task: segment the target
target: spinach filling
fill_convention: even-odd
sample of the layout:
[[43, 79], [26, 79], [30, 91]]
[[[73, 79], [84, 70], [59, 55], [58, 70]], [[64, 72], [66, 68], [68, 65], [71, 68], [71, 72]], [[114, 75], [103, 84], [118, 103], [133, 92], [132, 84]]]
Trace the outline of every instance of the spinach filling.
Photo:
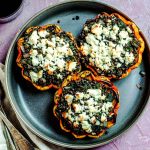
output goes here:
[[[29, 38], [33, 32], [34, 31], [39, 31], [40, 29], [40, 27], [33, 29], [33, 31], [29, 33], [25, 33], [24, 38], [23, 46], [21, 63], [24, 69], [24, 74], [29, 77], [30, 77], [30, 72], [33, 71], [36, 73], [37, 73], [41, 70], [43, 70], [43, 76], [36, 81], [33, 82], [40, 86], [46, 86], [52, 84], [54, 84], [60, 86], [62, 82], [70, 73], [69, 71], [65, 70], [61, 71], [58, 69], [57, 69], [50, 75], [47, 70], [43, 69], [40, 65], [36, 66], [35, 67], [32, 63], [32, 59], [30, 56], [30, 51], [35, 49], [36, 50], [38, 51], [38, 55], [41, 54], [42, 54], [43, 57], [45, 57], [45, 54], [43, 54], [42, 49], [39, 47], [34, 48], [34, 46], [29, 43]], [[73, 56], [69, 56], [64, 58], [64, 61], [69, 62], [69, 61], [76, 62], [77, 62], [77, 64], [76, 69], [72, 71], [72, 73], [77, 72], [80, 70], [80, 66], [78, 57], [77, 48], [75, 43], [66, 32], [62, 32], [58, 33], [56, 32], [56, 28], [55, 26], [51, 26], [46, 29], [46, 31], [50, 34], [45, 36], [47, 37], [45, 37], [47, 39], [51, 40], [52, 36], [57, 36], [63, 39], [65, 43], [68, 43], [69, 45], [69, 47], [73, 53]], [[61, 76], [61, 78], [58, 78], [57, 75], [60, 74]], [[40, 37], [40, 40], [44, 38], [44, 37]]]
[[[106, 95], [105, 99], [104, 100], [100, 100], [99, 98], [98, 102], [100, 107], [99, 108], [99, 112], [95, 113], [92, 117], [89, 118], [88, 122], [91, 126], [91, 130], [90, 134], [95, 135], [97, 135], [102, 131], [107, 128], [108, 121], [112, 121], [115, 122], [115, 115], [110, 115], [111, 112], [113, 112], [113, 108], [109, 108], [107, 116], [107, 120], [102, 122], [101, 119], [101, 117], [103, 113], [101, 109], [104, 103], [110, 102], [112, 103], [114, 99], [117, 100], [117, 97], [115, 92], [110, 88], [102, 83], [99, 83], [95, 81], [91, 81], [86, 79], [82, 79], [78, 81], [73, 81], [63, 88], [63, 92], [62, 93], [61, 98], [58, 103], [56, 110], [57, 115], [62, 121], [63, 126], [67, 129], [71, 130], [72, 131], [77, 135], [83, 135], [88, 133], [82, 128], [82, 122], [79, 122], [78, 126], [76, 128], [74, 125], [75, 121], [71, 121], [67, 118], [65, 118], [63, 117], [63, 113], [68, 113], [68, 112], [71, 107], [71, 111], [75, 114], [72, 114], [72, 117], [77, 117], [81, 114], [80, 113], [76, 113], [73, 108], [74, 103], [75, 104], [79, 104], [83, 103], [80, 101], [87, 101], [92, 97], [86, 98], [81, 99], [83, 100], [76, 100], [74, 97], [71, 105], [68, 105], [67, 101], [65, 99], [65, 95], [70, 94], [68, 95], [72, 95], [75, 97], [77, 91], [84, 93], [89, 89], [100, 89], [102, 95]], [[99, 124], [91, 123], [90, 120], [93, 116], [97, 119], [96, 120], [100, 121], [100, 123]], [[88, 108], [84, 108], [88, 110], [83, 110], [87, 113], [86, 114], [90, 116], [90, 112], [87, 111], [89, 111]], [[96, 105], [95, 106], [96, 108]]]
[[[126, 59], [124, 54], [121, 54], [120, 57], [121, 57], [125, 60], [124, 61], [120, 61], [119, 59], [114, 59], [111, 55], [111, 62], [112, 64], [109, 69], [101, 69], [101, 67], [96, 67], [98, 66], [94, 63], [96, 62], [94, 60], [92, 65], [90, 62], [91, 55], [90, 54], [84, 55], [83, 54], [81, 60], [83, 64], [92, 66], [100, 75], [109, 76], [107, 77], [114, 75], [119, 78], [120, 77], [132, 66], [136, 64], [136, 62], [138, 55], [138, 49], [140, 45], [140, 41], [138, 41], [135, 37], [131, 27], [126, 25], [123, 21], [115, 16], [110, 16], [100, 15], [95, 19], [88, 20], [85, 24], [83, 29], [78, 39], [78, 44], [80, 47], [85, 45], [83, 44], [86, 43], [87, 43], [86, 38], [89, 35], [87, 34], [91, 34], [95, 35], [91, 32], [93, 25], [100, 23], [100, 26], [105, 27], [109, 27], [111, 32], [114, 26], [117, 25], [119, 29], [119, 32], [122, 31], [128, 32], [129, 38], [133, 39], [132, 40], [125, 44], [123, 47], [124, 52], [132, 53], [134, 58], [134, 59], [132, 62], [126, 63], [125, 59]], [[107, 45], [108, 47], [109, 42], [112, 42], [117, 45], [121, 43], [118, 42], [121, 40], [118, 33], [117, 35], [116, 33], [116, 38], [115, 40], [110, 37], [112, 36], [105, 37], [105, 39], [103, 39], [104, 35], [103, 32], [101, 35], [102, 39], [98, 42], [104, 41], [105, 45]], [[117, 67], [118, 62], [120, 65], [120, 67]], [[128, 29], [132, 31], [130, 33], [128, 30]], [[104, 63], [104, 65], [106, 64], [107, 66], [107, 63]], [[97, 37], [96, 40], [98, 40]], [[89, 46], [91, 46], [90, 43]], [[86, 31], [85, 29], [86, 27]], [[109, 21], [110, 20], [112, 21]]]

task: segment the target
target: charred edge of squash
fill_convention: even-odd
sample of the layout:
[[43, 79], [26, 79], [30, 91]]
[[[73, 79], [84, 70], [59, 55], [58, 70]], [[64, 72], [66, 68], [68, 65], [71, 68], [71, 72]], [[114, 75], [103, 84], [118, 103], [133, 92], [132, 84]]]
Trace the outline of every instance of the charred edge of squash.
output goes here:
[[[100, 76], [95, 77], [92, 73], [91, 71], [82, 71], [82, 72], [78, 74], [70, 75], [66, 78], [62, 84], [62, 87], [57, 90], [54, 96], [54, 102], [55, 104], [53, 110], [54, 115], [59, 121], [61, 129], [67, 132], [70, 132], [74, 137], [79, 139], [83, 138], [87, 136], [93, 138], [98, 138], [104, 134], [106, 130], [107, 129], [103, 129], [98, 135], [91, 135], [87, 133], [87, 134], [82, 135], [78, 135], [73, 132], [69, 129], [66, 129], [63, 125], [62, 120], [57, 115], [56, 110], [60, 99], [63, 92], [63, 87], [68, 86], [66, 85], [73, 81], [79, 80], [83, 78], [90, 79], [88, 80], [93, 80], [104, 83], [110, 88], [114, 91], [117, 96], [117, 98], [113, 100], [114, 111], [112, 113], [113, 116], [114, 114], [116, 119], [117, 115], [120, 106], [119, 99], [119, 92], [116, 86], [115, 87], [112, 83], [108, 83], [111, 81], [106, 77]], [[113, 119], [109, 121], [108, 120], [107, 128], [108, 128], [112, 127], [115, 123], [115, 120]]]
[[[38, 85], [32, 82], [32, 81], [29, 77], [24, 74], [24, 69], [21, 63], [22, 56], [22, 52], [21, 47], [23, 46], [24, 38], [25, 37], [21, 37], [18, 41], [17, 43], [18, 55], [16, 61], [16, 62], [19, 68], [20, 66], [21, 70], [21, 73], [24, 78], [25, 79], [31, 83], [33, 84], [33, 86], [39, 90], [43, 91], [52, 88], [58, 89], [59, 87], [57, 85], [53, 84], [52, 83], [48, 85], [43, 87], [43, 86]], [[48, 24], [49, 25], [41, 26], [43, 27], [37, 26], [28, 28], [25, 33], [29, 34], [30, 33], [35, 29], [37, 29], [44, 30], [48, 28], [48, 27], [55, 26], [55, 32], [57, 33], [61, 33], [62, 31], [62, 30], [58, 25]], [[73, 36], [70, 32], [66, 32], [66, 33], [75, 44], [77, 51], [78, 49], [77, 45]], [[78, 62], [79, 66], [80, 64], [80, 68], [78, 72], [82, 71], [81, 70], [81, 65], [79, 61]]]
[[[102, 12], [102, 13], [96, 16], [95, 19], [90, 19], [93, 20], [97, 19], [102, 15], [104, 15], [109, 17], [110, 16], [115, 16], [120, 19], [127, 25], [131, 27], [133, 32], [134, 32], [134, 36], [136, 37], [139, 42], [140, 40], [140, 46], [138, 48], [138, 58], [136, 58], [136, 63], [132, 66], [126, 70], [126, 72], [122, 74], [122, 76], [118, 78], [118, 77], [114, 75], [107, 77], [110, 79], [120, 79], [124, 78], [129, 75], [129, 74], [132, 70], [136, 68], [141, 64], [142, 60], [142, 54], [144, 50], [145, 46], [144, 40], [142, 38], [139, 31], [138, 27], [132, 22], [127, 20], [122, 16], [120, 14], [116, 13], [109, 14], [105, 12]], [[97, 71], [91, 66], [86, 64], [84, 65], [91, 70], [94, 74], [94, 75], [98, 76], [101, 75], [97, 73]], [[84, 54], [83, 49], [83, 45], [82, 47], [81, 45], [79, 50], [82, 54], [83, 56]]]

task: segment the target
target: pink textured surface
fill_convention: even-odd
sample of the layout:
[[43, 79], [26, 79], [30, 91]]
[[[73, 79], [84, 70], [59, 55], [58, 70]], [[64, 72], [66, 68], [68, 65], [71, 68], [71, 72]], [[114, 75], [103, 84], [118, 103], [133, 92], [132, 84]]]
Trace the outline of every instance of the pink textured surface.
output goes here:
[[[102, 147], [97, 148], [94, 150], [146, 150], [150, 150], [150, 102], [149, 102], [145, 110], [140, 118], [135, 124], [134, 126], [121, 136], [112, 142]], [[19, 29], [30, 17], [42, 9], [51, 4], [53, 4], [61, 0], [25, 0], [23, 12], [14, 20], [8, 23], [4, 24], [0, 24], [0, 62], [4, 62], [9, 46], [12, 40]], [[150, 41], [150, 0], [103, 0], [103, 2], [113, 6], [118, 9], [120, 10], [130, 17], [139, 27], [143, 32], [149, 43]]]

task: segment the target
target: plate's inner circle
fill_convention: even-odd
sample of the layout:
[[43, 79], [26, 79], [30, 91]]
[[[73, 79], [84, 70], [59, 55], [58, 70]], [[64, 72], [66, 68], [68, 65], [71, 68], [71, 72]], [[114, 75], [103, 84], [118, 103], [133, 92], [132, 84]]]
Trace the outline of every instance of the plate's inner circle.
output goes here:
[[[108, 130], [105, 135], [97, 139], [84, 138], [79, 140], [75, 138], [69, 134], [62, 131], [59, 126], [59, 122], [55, 118], [53, 115], [53, 108], [54, 104], [53, 101], [53, 97], [55, 90], [50, 90], [42, 92], [37, 90], [29, 83], [23, 79], [21, 75], [20, 70], [16, 65], [15, 59], [17, 55], [16, 51], [16, 45], [14, 44], [10, 53], [7, 70], [8, 74], [8, 84], [9, 90], [13, 100], [13, 104], [15, 105], [17, 111], [20, 115], [23, 120], [27, 123], [30, 128], [49, 141], [53, 140], [56, 144], [63, 143], [66, 145], [73, 146], [79, 146], [97, 145], [105, 142], [110, 140], [114, 137], [121, 133], [130, 126], [134, 118], [136, 118], [137, 114], [141, 109], [145, 102], [142, 98], [146, 92], [146, 87], [147, 77], [141, 77], [139, 73], [141, 70], [146, 72], [146, 67], [144, 62], [127, 77], [124, 79], [114, 82], [119, 89], [120, 95], [120, 102], [121, 106], [118, 113], [117, 122], [115, 126]], [[54, 7], [45, 11], [28, 23], [22, 32], [30, 26], [50, 24], [57, 24], [61, 26], [63, 30], [72, 32], [77, 38], [86, 20], [95, 17], [99, 13], [104, 11], [108, 13], [117, 12], [109, 7], [104, 5], [92, 2], [69, 2], [71, 3], [62, 4]], [[136, 85], [142, 82], [144, 89], [138, 89]]]

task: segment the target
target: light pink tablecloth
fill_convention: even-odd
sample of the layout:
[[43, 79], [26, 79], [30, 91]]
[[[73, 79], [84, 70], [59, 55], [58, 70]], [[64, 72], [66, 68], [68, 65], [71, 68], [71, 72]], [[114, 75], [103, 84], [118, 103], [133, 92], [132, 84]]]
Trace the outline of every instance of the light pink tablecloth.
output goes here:
[[[135, 125], [125, 133], [117, 139], [110, 143], [102, 147], [96, 148], [98, 150], [150, 150], [150, 102], [149, 102], [147, 107], [142, 115]], [[14, 20], [8, 23], [4, 24], [0, 24], [0, 62], [4, 62], [10, 44], [18, 30], [31, 16], [47, 6], [51, 4], [53, 4], [61, 0], [25, 0], [23, 12]], [[130, 17], [139, 27], [143, 32], [147, 39], [149, 43], [150, 41], [150, 0], [103, 0], [103, 2], [113, 6], [118, 9], [120, 10]]]

